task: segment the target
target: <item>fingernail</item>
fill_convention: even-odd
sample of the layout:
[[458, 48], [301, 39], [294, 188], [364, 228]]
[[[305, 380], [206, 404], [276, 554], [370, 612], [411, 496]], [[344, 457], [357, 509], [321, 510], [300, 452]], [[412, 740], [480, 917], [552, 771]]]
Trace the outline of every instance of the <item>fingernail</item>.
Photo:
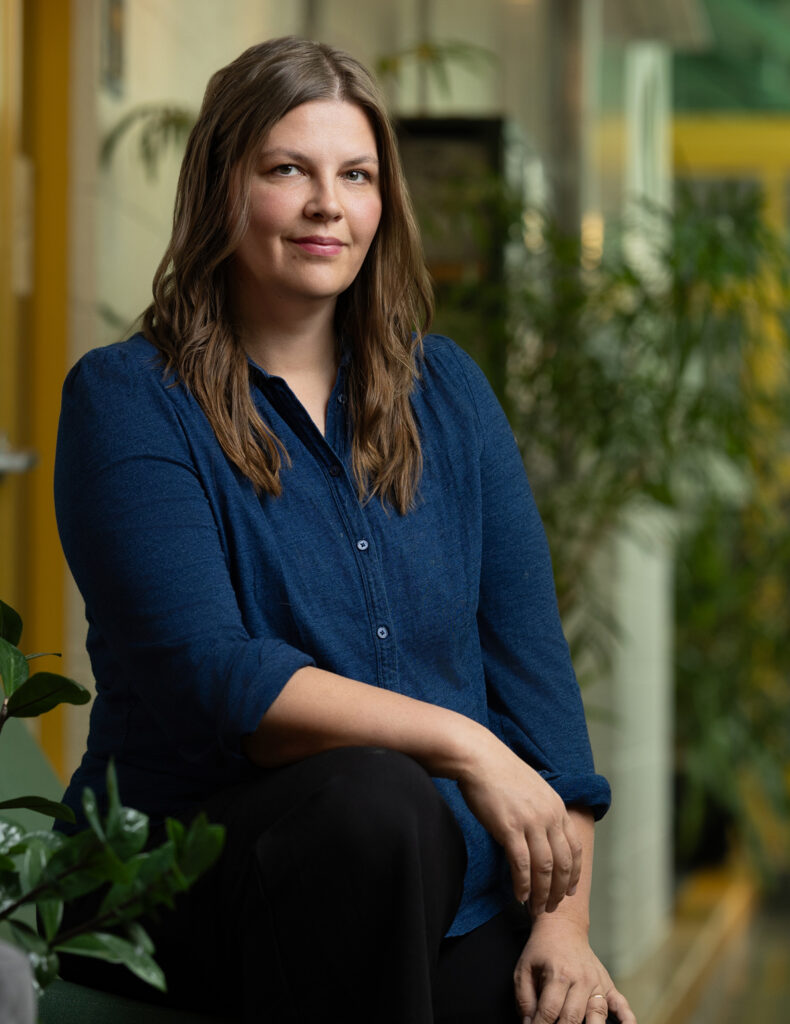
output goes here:
[[522, 1023], [523, 1024], [532, 1024], [532, 1018], [530, 1017], [524, 1017]]

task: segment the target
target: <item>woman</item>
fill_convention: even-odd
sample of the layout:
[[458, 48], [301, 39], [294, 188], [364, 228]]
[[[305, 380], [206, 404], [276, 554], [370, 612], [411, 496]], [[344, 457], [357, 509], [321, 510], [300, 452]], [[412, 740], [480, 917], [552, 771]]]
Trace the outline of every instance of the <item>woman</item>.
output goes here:
[[513, 437], [487, 384], [475, 365], [448, 340], [424, 334], [431, 312], [430, 289], [390, 126], [376, 85], [355, 59], [321, 44], [284, 38], [253, 47], [212, 77], [182, 165], [171, 243], [154, 280], [154, 298], [134, 339], [87, 354], [64, 385], [55, 499], [64, 550], [86, 602], [91, 656], [97, 683], [87, 752], [66, 794], [76, 811], [83, 784], [101, 791], [107, 759], [115, 756], [123, 800], [158, 818], [204, 810], [228, 829], [223, 859], [152, 931], [175, 1003], [230, 1008], [245, 1021], [303, 1021], [315, 1015], [351, 1022], [545, 1021], [634, 1024], [634, 1016], [587, 943], [593, 824], [609, 803], [608, 785], [593, 769], [581, 704], [557, 614], [548, 552]]

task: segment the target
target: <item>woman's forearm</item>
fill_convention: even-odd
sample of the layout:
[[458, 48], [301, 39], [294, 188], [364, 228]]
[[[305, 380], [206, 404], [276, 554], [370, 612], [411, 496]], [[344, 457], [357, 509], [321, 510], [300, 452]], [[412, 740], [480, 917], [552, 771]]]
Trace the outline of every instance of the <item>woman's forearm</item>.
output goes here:
[[499, 743], [490, 731], [478, 723], [454, 711], [313, 667], [305, 667], [295, 673], [264, 715], [256, 731], [244, 739], [242, 746], [247, 756], [256, 763], [269, 767], [292, 762], [334, 747], [371, 745], [391, 748], [410, 755], [435, 776], [458, 779], [470, 768], [470, 757], [484, 744]]
[[454, 711], [312, 667], [297, 670], [264, 715], [255, 732], [244, 739], [243, 750], [252, 761], [266, 767], [282, 765], [340, 746], [382, 746], [410, 755], [432, 775], [455, 779], [468, 806], [488, 832], [502, 845], [511, 868], [514, 893], [520, 901], [529, 899], [536, 915], [560, 901], [579, 884], [581, 845], [562, 799], [539, 774], [482, 725]]

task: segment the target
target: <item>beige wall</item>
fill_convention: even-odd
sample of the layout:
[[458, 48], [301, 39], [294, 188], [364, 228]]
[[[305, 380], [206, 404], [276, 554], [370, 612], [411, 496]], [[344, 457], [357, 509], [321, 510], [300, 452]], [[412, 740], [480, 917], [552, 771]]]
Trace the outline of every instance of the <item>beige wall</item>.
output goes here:
[[[99, 85], [96, 96], [98, 132], [100, 139], [131, 107], [143, 103], [168, 103], [198, 110], [209, 74], [239, 54], [247, 46], [271, 34], [293, 29], [284, 14], [298, 6], [247, 0], [132, 0], [126, 4], [125, 51], [126, 64], [122, 92], [118, 97]], [[109, 167], [102, 169], [97, 178], [95, 223], [97, 244], [96, 275], [97, 299], [130, 323], [150, 301], [151, 279], [169, 238], [180, 154], [170, 148], [154, 179], [147, 176], [137, 150], [137, 134], [132, 132], [121, 142]], [[101, 343], [117, 339], [118, 329], [103, 322], [98, 326], [97, 341]]]

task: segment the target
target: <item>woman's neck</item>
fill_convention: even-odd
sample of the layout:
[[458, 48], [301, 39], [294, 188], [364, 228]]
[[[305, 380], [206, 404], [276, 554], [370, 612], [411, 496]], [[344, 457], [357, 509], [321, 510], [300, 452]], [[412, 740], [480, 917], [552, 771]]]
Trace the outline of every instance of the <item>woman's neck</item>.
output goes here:
[[325, 430], [327, 404], [337, 376], [338, 355], [332, 316], [324, 310], [311, 314], [309, 311], [299, 318], [290, 318], [286, 324], [273, 319], [255, 329], [242, 330], [242, 341], [249, 356], [267, 372], [284, 379], [323, 434]]
[[241, 339], [248, 354], [269, 372], [279, 374], [286, 369], [305, 369], [312, 365], [319, 366], [335, 358], [334, 304], [316, 303], [280, 310], [271, 306], [258, 316], [242, 316]]

